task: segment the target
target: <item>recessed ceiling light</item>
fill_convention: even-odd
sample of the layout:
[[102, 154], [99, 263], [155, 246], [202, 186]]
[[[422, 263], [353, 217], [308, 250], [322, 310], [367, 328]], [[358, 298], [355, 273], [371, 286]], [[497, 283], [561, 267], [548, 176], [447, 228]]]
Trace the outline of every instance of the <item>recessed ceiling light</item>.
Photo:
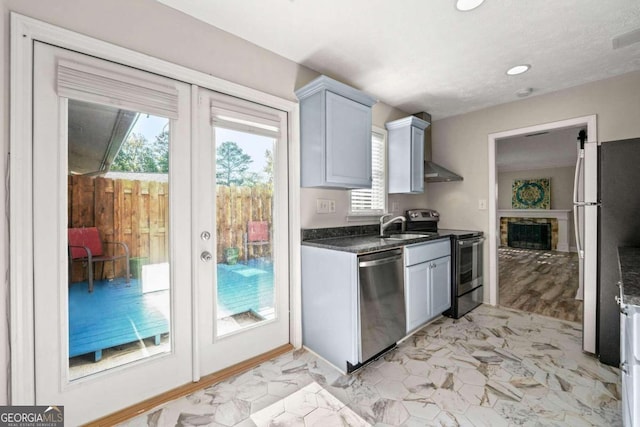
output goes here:
[[472, 10], [476, 8], [482, 4], [484, 0], [457, 0], [456, 3], [456, 8], [460, 11], [468, 11]]
[[506, 71], [506, 74], [512, 76], [521, 74], [529, 70], [532, 67], [528, 64], [521, 64], [523, 65], [519, 65], [512, 67]]

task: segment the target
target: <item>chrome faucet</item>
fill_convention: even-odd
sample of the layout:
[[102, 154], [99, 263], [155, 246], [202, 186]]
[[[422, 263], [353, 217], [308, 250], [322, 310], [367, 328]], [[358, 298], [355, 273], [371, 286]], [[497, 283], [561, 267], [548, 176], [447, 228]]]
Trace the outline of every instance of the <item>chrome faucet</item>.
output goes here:
[[393, 214], [385, 214], [380, 217], [380, 237], [384, 237], [385, 230], [392, 224], [398, 221], [401, 221], [401, 232], [405, 233], [406, 229], [406, 218], [402, 215], [393, 218], [386, 222], [385, 223], [385, 218]]

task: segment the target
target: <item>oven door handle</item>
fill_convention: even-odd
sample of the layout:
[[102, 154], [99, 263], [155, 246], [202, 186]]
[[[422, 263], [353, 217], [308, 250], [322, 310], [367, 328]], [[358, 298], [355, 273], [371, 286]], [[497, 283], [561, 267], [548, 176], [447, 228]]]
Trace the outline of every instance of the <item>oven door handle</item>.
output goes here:
[[458, 243], [461, 246], [477, 246], [481, 244], [485, 241], [485, 237], [482, 237], [477, 239], [473, 239], [459, 240]]

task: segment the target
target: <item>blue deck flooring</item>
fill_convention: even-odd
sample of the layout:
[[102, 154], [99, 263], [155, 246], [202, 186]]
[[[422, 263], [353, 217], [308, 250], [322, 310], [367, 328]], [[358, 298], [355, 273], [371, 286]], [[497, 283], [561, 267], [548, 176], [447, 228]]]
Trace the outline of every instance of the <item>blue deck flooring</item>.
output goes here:
[[[99, 360], [104, 349], [148, 338], [155, 338], [155, 343], [159, 343], [160, 335], [169, 332], [170, 304], [168, 290], [141, 293], [141, 282], [133, 277], [128, 284], [122, 277], [111, 281], [94, 281], [94, 292], [89, 294], [87, 282], [73, 283], [69, 288], [69, 358], [93, 352], [95, 360]], [[262, 315], [273, 311], [274, 301], [273, 263], [262, 260], [249, 260], [249, 262], [233, 265], [221, 264], [217, 265], [219, 302], [218, 319], [249, 311]]]
[[158, 342], [161, 334], [169, 333], [169, 291], [159, 291], [142, 294], [139, 280], [132, 278], [128, 285], [123, 278], [110, 281], [95, 281], [93, 293], [89, 293], [87, 283], [74, 283], [69, 288], [69, 357], [90, 353], [94, 353], [96, 361], [100, 359], [102, 350], [108, 348], [152, 337]]
[[218, 318], [222, 318], [248, 311], [252, 311], [260, 315], [273, 311], [274, 303], [274, 283], [273, 264], [269, 261], [258, 259], [253, 259], [245, 263], [239, 263], [234, 265], [218, 264], [217, 268], [218, 280], [218, 294], [219, 298], [218, 309]]

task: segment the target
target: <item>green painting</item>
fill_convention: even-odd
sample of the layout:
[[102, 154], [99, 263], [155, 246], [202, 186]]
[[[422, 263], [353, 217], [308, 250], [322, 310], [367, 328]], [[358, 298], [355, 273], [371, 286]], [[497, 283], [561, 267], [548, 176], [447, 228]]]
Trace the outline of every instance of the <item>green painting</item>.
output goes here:
[[512, 190], [512, 209], [550, 209], [550, 178], [538, 178], [536, 179], [518, 179], [514, 180]]

